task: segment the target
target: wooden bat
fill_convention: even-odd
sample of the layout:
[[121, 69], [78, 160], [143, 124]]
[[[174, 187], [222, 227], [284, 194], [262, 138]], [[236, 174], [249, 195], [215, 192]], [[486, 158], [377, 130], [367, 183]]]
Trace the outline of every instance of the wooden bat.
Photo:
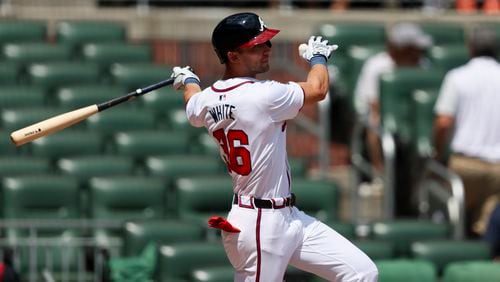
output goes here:
[[77, 123], [97, 113], [105, 110], [109, 108], [162, 87], [172, 84], [175, 78], [169, 78], [169, 79], [138, 89], [123, 96], [118, 97], [102, 103], [96, 104], [81, 108], [55, 116], [12, 132], [10, 136], [11, 140], [17, 147], [39, 138], [61, 130]]

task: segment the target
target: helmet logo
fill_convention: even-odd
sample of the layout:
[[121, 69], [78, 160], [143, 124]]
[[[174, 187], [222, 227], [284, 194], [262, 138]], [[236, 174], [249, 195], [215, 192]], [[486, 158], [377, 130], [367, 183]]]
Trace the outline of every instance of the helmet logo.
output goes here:
[[258, 18], [260, 23], [260, 28], [259, 29], [261, 32], [264, 31], [265, 26], [266, 27], [262, 19], [260, 17]]

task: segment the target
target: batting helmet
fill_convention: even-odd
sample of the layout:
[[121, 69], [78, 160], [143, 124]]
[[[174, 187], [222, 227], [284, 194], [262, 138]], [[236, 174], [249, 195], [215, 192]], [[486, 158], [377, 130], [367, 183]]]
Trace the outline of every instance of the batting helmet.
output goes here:
[[272, 39], [280, 30], [267, 28], [261, 18], [257, 15], [253, 13], [237, 13], [224, 18], [215, 28], [212, 34], [212, 44], [221, 63], [225, 63], [227, 59], [227, 52], [240, 48], [249, 47], [268, 42], [271, 38]]

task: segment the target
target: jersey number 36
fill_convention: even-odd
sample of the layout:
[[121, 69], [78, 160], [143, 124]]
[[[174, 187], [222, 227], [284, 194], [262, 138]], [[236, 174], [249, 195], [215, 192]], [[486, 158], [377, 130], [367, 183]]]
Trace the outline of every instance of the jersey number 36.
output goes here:
[[[241, 145], [248, 145], [248, 137], [246, 133], [241, 130], [229, 130], [226, 136], [224, 129], [219, 129], [213, 132], [214, 139], [217, 139], [226, 157], [224, 157], [227, 167], [230, 172], [234, 172], [240, 175], [248, 175], [252, 170], [250, 152], [244, 147]], [[236, 147], [236, 141], [240, 144]]]

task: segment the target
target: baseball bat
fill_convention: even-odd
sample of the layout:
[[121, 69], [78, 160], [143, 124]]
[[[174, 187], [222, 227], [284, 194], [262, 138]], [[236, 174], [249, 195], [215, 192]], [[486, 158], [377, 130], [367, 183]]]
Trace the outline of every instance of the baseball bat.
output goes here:
[[176, 78], [170, 78], [136, 90], [127, 94], [102, 103], [88, 106], [58, 115], [20, 129], [11, 133], [10, 137], [12, 142], [17, 146], [20, 146], [34, 140], [61, 130], [77, 123], [97, 113], [117, 105], [121, 103], [135, 98], [157, 89], [172, 84]]

